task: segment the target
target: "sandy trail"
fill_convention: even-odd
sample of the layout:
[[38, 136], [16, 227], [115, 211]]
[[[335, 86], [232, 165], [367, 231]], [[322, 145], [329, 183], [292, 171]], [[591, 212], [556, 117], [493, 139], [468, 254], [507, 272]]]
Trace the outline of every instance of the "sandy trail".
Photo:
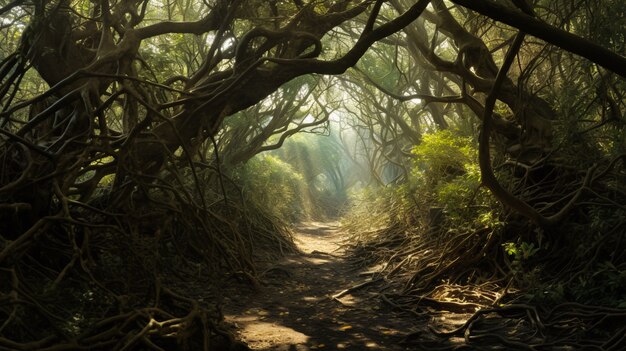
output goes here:
[[411, 328], [411, 321], [404, 315], [397, 313], [365, 288], [337, 299], [331, 296], [367, 280], [344, 259], [340, 246], [343, 237], [337, 223], [325, 223], [311, 222], [300, 225], [296, 231], [296, 242], [302, 253], [289, 255], [266, 271], [263, 277], [263, 287], [259, 292], [243, 288], [228, 295], [224, 308], [226, 322], [232, 325], [239, 339], [246, 342], [252, 350], [286, 350], [291, 351], [314, 350], [405, 350], [398, 343]]

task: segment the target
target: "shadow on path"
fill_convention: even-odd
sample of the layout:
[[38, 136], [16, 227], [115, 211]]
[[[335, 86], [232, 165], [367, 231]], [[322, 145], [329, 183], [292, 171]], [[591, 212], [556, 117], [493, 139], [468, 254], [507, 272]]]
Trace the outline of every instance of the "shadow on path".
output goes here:
[[342, 236], [336, 223], [306, 223], [298, 227], [295, 239], [302, 253], [287, 256], [278, 263], [266, 269], [262, 276], [263, 286], [259, 292], [244, 287], [226, 292], [224, 311], [226, 320], [235, 330], [236, 334], [254, 350], [368, 350], [405, 350], [398, 344], [405, 334], [411, 331], [412, 321], [405, 315], [398, 313], [364, 288], [334, 300], [332, 296], [367, 279], [359, 274], [343, 257], [339, 247]]

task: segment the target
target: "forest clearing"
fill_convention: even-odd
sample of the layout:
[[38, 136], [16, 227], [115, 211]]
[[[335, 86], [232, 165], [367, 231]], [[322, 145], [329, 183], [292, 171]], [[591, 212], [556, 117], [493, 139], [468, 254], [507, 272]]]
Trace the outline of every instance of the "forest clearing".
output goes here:
[[0, 350], [160, 350], [583, 350], [616, 351], [626, 349], [626, 1], [615, 0], [0, 0]]

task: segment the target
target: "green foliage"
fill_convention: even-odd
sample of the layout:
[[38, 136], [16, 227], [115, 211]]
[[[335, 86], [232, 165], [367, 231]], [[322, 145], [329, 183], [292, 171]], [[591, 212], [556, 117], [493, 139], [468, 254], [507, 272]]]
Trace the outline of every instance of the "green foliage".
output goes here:
[[513, 273], [518, 273], [522, 272], [523, 268], [523, 264], [538, 252], [540, 248], [535, 246], [535, 244], [522, 241], [518, 243], [510, 242], [506, 242], [502, 244], [503, 248], [507, 255], [511, 256], [513, 260], [510, 267]]
[[290, 221], [296, 221], [304, 212], [301, 193], [305, 190], [305, 185], [302, 175], [294, 170], [291, 165], [274, 156], [263, 154], [253, 158], [243, 165], [237, 168], [234, 177], [237, 182], [242, 186], [244, 197], [260, 208], [264, 209], [270, 214], [279, 219]]
[[289, 138], [284, 144], [281, 149], [275, 151], [275, 153], [298, 169], [308, 180], [313, 178], [336, 167], [340, 161], [343, 155], [338, 143], [331, 137], [321, 136], [316, 134], [306, 133], [299, 133]]
[[597, 300], [600, 295], [603, 299], [602, 304], [613, 305], [621, 307], [626, 307], [626, 270], [623, 264], [620, 266], [614, 264], [610, 259], [597, 261], [586, 274], [579, 276], [575, 283], [573, 292], [579, 300], [590, 301]]
[[626, 219], [626, 212], [620, 209], [596, 206], [592, 206], [587, 210], [588, 216], [584, 222], [567, 224], [563, 231], [569, 234], [574, 233], [571, 244], [573, 257], [579, 262], [585, 262], [583, 268], [578, 270], [574, 276], [567, 281], [567, 290], [571, 299], [584, 303], [590, 303], [613, 306], [626, 305], [626, 264], [623, 258], [622, 242]]
[[398, 226], [405, 228], [410, 228], [415, 226], [417, 211], [416, 207], [417, 203], [414, 195], [407, 184], [397, 186], [375, 187], [368, 187], [354, 192], [350, 194], [350, 202], [351, 206], [343, 217], [342, 222], [344, 227], [353, 234], [361, 239], [367, 239], [367, 234], [382, 228], [388, 228]]
[[412, 152], [416, 157], [417, 165], [420, 172], [431, 180], [435, 180], [442, 176], [455, 175], [450, 172], [457, 172], [471, 166], [475, 163], [477, 155], [476, 148], [471, 138], [460, 136], [449, 130], [444, 130], [434, 133], [424, 135], [421, 144], [414, 147]]
[[483, 228], [499, 229], [503, 227], [500, 217], [499, 206], [489, 192], [480, 186], [480, 173], [477, 164], [477, 150], [471, 138], [460, 136], [449, 130], [424, 135], [420, 145], [414, 147], [412, 151], [415, 160], [410, 179], [405, 184], [383, 187], [367, 188], [360, 192], [352, 195], [353, 206], [345, 218], [345, 224], [355, 232], [365, 231], [369, 228], [379, 228], [399, 226], [412, 231], [420, 227], [426, 228], [431, 220], [431, 209], [442, 208], [445, 231], [450, 230], [457, 232], [472, 232]]
[[430, 206], [440, 207], [444, 209], [448, 221], [456, 226], [465, 226], [469, 228], [492, 227], [500, 224], [496, 210], [496, 202], [488, 191], [480, 186], [480, 172], [477, 162], [478, 155], [475, 143], [471, 138], [460, 136], [449, 130], [444, 130], [435, 133], [424, 135], [422, 143], [412, 149], [412, 153], [415, 157], [415, 162], [412, 174], [416, 185], [417, 193], [430, 199]]
[[345, 155], [334, 135], [321, 135], [313, 133], [298, 133], [287, 140], [280, 149], [271, 152], [288, 163], [301, 174], [306, 187], [301, 193], [302, 205], [305, 209], [305, 215], [312, 218], [335, 217], [346, 200], [347, 196], [345, 192], [343, 166]]

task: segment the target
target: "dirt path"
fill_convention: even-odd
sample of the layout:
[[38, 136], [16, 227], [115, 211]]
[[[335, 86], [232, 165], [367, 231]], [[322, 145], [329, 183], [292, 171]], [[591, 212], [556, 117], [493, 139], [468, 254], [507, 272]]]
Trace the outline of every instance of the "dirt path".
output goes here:
[[264, 288], [256, 292], [245, 289], [234, 291], [226, 299], [224, 310], [226, 321], [232, 325], [240, 340], [246, 342], [252, 350], [280, 350], [291, 351], [314, 350], [405, 350], [398, 343], [411, 328], [411, 323], [406, 316], [397, 314], [388, 306], [363, 289], [334, 300], [332, 296], [367, 279], [345, 261], [339, 249], [340, 242], [343, 238], [336, 223], [305, 223], [296, 230], [296, 242], [302, 253], [288, 256], [268, 270], [263, 277]]

